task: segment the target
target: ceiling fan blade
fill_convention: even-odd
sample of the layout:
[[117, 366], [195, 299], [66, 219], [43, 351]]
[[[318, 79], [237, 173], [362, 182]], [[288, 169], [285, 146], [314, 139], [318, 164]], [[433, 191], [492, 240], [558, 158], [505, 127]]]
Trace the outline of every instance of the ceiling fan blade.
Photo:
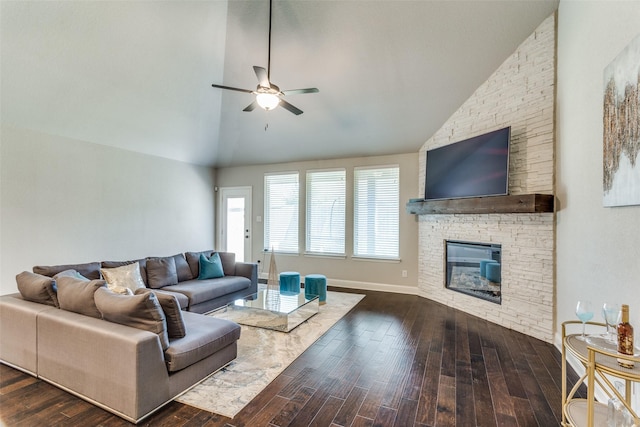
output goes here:
[[281, 98], [280, 101], [280, 106], [281, 106], [286, 109], [292, 113], [296, 115], [300, 115], [304, 112]]
[[212, 84], [212, 87], [224, 89], [231, 90], [248, 93], [253, 93], [253, 91], [251, 90], [236, 88], [222, 85]]
[[310, 93], [317, 93], [320, 91], [316, 88], [308, 88], [304, 89], [298, 89], [281, 91], [285, 95], [301, 94]]
[[254, 101], [246, 107], [243, 111], [246, 112], [250, 112], [254, 110], [258, 105], [256, 101]]
[[267, 70], [262, 67], [254, 66], [253, 67], [253, 68], [259, 82], [259, 85], [266, 88], [270, 88], [270, 84], [268, 76]]

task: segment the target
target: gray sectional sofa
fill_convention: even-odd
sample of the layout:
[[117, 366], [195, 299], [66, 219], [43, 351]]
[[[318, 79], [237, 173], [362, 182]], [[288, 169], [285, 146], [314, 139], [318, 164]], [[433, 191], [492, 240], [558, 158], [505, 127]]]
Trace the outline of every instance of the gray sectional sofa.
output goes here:
[[[224, 271], [224, 277], [199, 281], [196, 260], [200, 253], [188, 253], [181, 259], [177, 256], [137, 260], [146, 289], [138, 289], [134, 295], [121, 295], [111, 291], [100, 277], [100, 268], [113, 268], [114, 264], [129, 265], [136, 261], [108, 262], [58, 266], [34, 267], [34, 273], [21, 273], [18, 280], [21, 293], [0, 296], [0, 362], [34, 375], [132, 422], [137, 423], [212, 373], [236, 358], [240, 327], [232, 322], [200, 314], [222, 306], [235, 299], [257, 292], [257, 265], [236, 262], [232, 254], [219, 253]], [[153, 289], [165, 279], [166, 270], [173, 277], [171, 265], [177, 265], [182, 280]], [[19, 283], [27, 279], [41, 285], [37, 293], [26, 291]], [[98, 315], [76, 308], [81, 297], [85, 305], [95, 302]], [[177, 335], [170, 325], [178, 321], [180, 328]], [[69, 276], [69, 271], [75, 271], [79, 278]], [[169, 269], [156, 268], [169, 263]], [[88, 302], [86, 289], [91, 289]], [[142, 327], [138, 317], [144, 317]], [[204, 251], [206, 256], [214, 251]], [[56, 276], [55, 280], [46, 276]]]

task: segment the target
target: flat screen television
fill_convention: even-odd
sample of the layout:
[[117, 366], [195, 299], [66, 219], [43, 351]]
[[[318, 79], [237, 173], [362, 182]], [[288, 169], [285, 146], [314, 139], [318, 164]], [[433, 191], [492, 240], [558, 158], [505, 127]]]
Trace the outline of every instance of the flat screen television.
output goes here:
[[504, 195], [508, 194], [508, 180], [510, 133], [511, 128], [508, 127], [427, 151], [426, 160], [425, 200]]

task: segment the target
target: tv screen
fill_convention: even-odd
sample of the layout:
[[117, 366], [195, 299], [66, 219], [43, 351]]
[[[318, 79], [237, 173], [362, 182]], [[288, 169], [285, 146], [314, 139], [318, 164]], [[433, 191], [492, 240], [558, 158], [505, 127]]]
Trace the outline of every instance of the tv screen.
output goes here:
[[508, 194], [508, 179], [510, 127], [506, 127], [486, 134], [427, 151], [426, 166], [425, 199], [429, 200], [438, 199], [504, 195]]

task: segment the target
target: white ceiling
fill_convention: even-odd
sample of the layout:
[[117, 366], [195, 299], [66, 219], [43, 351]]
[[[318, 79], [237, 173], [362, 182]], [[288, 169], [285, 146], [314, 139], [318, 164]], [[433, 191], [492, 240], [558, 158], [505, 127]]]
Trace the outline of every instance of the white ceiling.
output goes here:
[[257, 84], [252, 65], [267, 66], [268, 0], [250, 1], [1, 1], [1, 67], [0, 72], [1, 120], [6, 124], [197, 164], [227, 166], [415, 152], [475, 90], [557, 7], [559, 0], [445, 1], [393, 1], [273, 0], [271, 80], [282, 89], [318, 87], [318, 94], [290, 95], [287, 100], [305, 112], [298, 117], [281, 108], [267, 113], [259, 108], [250, 113], [241, 112], [252, 100], [252, 95], [210, 87], [214, 83], [254, 90]]

